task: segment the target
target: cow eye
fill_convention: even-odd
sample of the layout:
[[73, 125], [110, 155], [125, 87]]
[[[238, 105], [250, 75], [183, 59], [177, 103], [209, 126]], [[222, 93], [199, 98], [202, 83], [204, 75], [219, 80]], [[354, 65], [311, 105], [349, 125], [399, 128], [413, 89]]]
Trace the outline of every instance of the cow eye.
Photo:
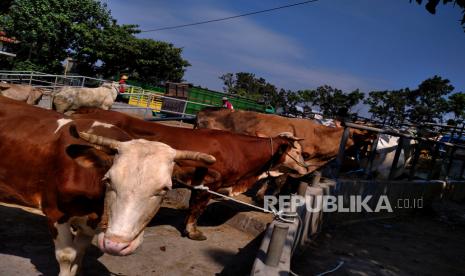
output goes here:
[[306, 160], [310, 158], [310, 154], [306, 152], [303, 152], [302, 155], [305, 161]]

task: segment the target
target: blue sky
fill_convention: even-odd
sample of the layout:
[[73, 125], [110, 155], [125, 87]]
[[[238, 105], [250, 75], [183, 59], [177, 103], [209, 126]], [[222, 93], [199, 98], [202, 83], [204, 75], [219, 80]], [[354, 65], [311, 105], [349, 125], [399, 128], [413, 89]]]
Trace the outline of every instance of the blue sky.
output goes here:
[[[440, 4], [436, 15], [429, 14], [423, 7], [405, 0], [320, 0], [313, 3], [283, 10], [226, 21], [172, 30], [140, 34], [139, 36], [170, 42], [184, 49], [183, 55], [192, 65], [185, 74], [186, 81], [212, 89], [221, 91], [223, 86], [219, 76], [228, 72], [251, 72], [282, 88], [296, 90], [316, 87], [325, 84], [347, 91], [359, 88], [364, 91], [417, 87], [420, 82], [436, 74], [451, 80], [457, 91], [465, 91], [465, 34], [459, 23], [461, 17], [460, 8]], [[130, 1], [112, 0], [106, 2], [119, 23], [139, 24], [141, 29], [150, 29], [218, 18], [298, 2], [285, 0], [252, 1], [248, 0], [222, 1], [216, 0], [175, 0], [171, 1], [151, 0], [136, 0]]]

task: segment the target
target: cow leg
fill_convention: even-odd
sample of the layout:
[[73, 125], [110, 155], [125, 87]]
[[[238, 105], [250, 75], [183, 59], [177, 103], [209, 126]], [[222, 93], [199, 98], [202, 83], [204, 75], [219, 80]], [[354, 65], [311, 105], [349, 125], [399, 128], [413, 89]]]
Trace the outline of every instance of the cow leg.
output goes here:
[[186, 220], [186, 226], [185, 233], [190, 239], [197, 240], [207, 240], [206, 236], [199, 230], [197, 228], [197, 221], [200, 216], [204, 211], [211, 197], [209, 193], [205, 191], [193, 190], [191, 195], [190, 202], [189, 214]]
[[75, 235], [74, 236], [71, 230], [71, 225], [68, 221], [64, 223], [55, 223], [55, 228], [57, 231], [57, 235], [54, 241], [56, 258], [59, 264], [60, 270], [59, 276], [74, 276], [79, 272], [84, 254], [86, 249], [90, 244], [93, 236], [88, 232], [78, 227]]
[[256, 193], [256, 197], [259, 202], [263, 202], [264, 201], [264, 197], [267, 190], [269, 186], [268, 182], [269, 184], [270, 179], [265, 179], [263, 183], [259, 190]]

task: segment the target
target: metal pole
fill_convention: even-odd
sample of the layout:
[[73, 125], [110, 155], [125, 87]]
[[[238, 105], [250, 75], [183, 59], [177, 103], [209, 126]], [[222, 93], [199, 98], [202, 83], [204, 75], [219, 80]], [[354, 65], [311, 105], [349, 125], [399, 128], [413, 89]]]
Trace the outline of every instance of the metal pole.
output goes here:
[[289, 226], [281, 223], [276, 223], [273, 228], [272, 234], [268, 248], [265, 263], [267, 266], [277, 267], [279, 264], [289, 228]]
[[432, 155], [432, 161], [431, 159], [432, 164], [431, 165], [431, 169], [428, 176], [428, 180], [431, 180], [434, 176], [435, 178], [435, 166], [437, 158], [439, 155], [440, 144], [435, 144], [434, 151]]
[[369, 158], [367, 167], [368, 169], [366, 173], [368, 179], [369, 178], [373, 175], [372, 174], [373, 162], [375, 158], [376, 154], [377, 146], [380, 138], [380, 134], [378, 133], [377, 132], [375, 140], [373, 142], [372, 147]]
[[459, 178], [463, 178], [463, 174], [465, 170], [465, 158], [463, 161], [462, 159], [462, 164], [461, 166]]
[[350, 131], [349, 127], [345, 127], [342, 135], [338, 153], [336, 160], [336, 178], [338, 178], [343, 161], [344, 157], [345, 150], [345, 146], [349, 137]]
[[415, 173], [415, 169], [417, 162], [418, 162], [422, 146], [421, 148], [421, 146], [422, 142], [420, 140], [416, 146], [416, 148], [412, 162], [409, 174], [409, 180], [413, 180], [414, 175]]
[[144, 113], [144, 117], [143, 117], [145, 121], [147, 113], [149, 109], [151, 100], [152, 100], [152, 95], [148, 95], [147, 100], [146, 108]]
[[455, 145], [450, 151], [449, 159], [448, 162], [447, 166], [446, 175], [445, 177], [448, 177], [450, 173], [451, 167], [452, 169], [452, 164], [454, 156], [456, 149]]
[[[404, 137], [400, 137], [399, 140], [395, 154], [394, 159], [392, 163], [389, 176], [389, 180], [391, 180], [394, 178], [394, 174], [397, 167], [397, 166], [400, 156], [402, 150], [405, 142], [405, 138]], [[405, 157], [405, 152], [404, 154], [404, 159]]]

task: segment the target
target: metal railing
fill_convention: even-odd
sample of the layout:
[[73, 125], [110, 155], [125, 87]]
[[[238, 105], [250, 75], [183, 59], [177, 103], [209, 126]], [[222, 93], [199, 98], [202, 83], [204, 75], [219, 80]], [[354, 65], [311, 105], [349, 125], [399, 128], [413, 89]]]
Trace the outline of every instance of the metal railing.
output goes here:
[[[150, 120], [156, 120], [153, 116], [154, 112], [159, 117], [164, 117], [173, 115], [177, 115], [176, 119], [181, 120], [184, 118], [191, 119], [196, 116], [186, 113], [188, 104], [193, 104], [207, 107], [213, 105], [195, 102], [180, 98], [168, 97], [154, 91], [148, 90], [135, 86], [127, 85], [125, 93], [120, 93], [121, 97], [128, 100], [128, 104], [120, 103], [115, 104], [111, 109], [129, 111], [137, 113], [145, 119]], [[45, 89], [53, 93], [58, 89], [64, 86], [81, 87], [97, 87], [109, 80], [88, 77], [84, 76], [68, 75], [55, 75], [32, 71], [12, 71], [0, 70], [0, 81], [10, 82], [8, 83], [26, 84]], [[167, 104], [171, 103], [171, 107]]]
[[[412, 160], [410, 164], [408, 180], [413, 180], [416, 173], [416, 167], [420, 158], [421, 151], [426, 150], [431, 156], [431, 165], [427, 179], [441, 178], [445, 180], [453, 178], [450, 175], [452, 167], [454, 161], [462, 162], [458, 176], [459, 179], [464, 179], [463, 175], [465, 170], [465, 158], [458, 158], [456, 154], [458, 150], [462, 150], [465, 155], [465, 145], [462, 145], [449, 142], [439, 141], [431, 138], [419, 137], [407, 134], [391, 129], [383, 129], [346, 122], [344, 124], [344, 131], [341, 139], [339, 151], [336, 160], [337, 171], [335, 176], [339, 176], [345, 153], [345, 146], [348, 140], [350, 132], [350, 128], [369, 131], [377, 134], [371, 146], [371, 152], [368, 160], [367, 178], [370, 178], [378, 140], [380, 134], [384, 134], [399, 137], [399, 140], [389, 174], [389, 180], [394, 179], [394, 171], [396, 170], [403, 147], [408, 140], [416, 140], [417, 142], [414, 146], [415, 148]], [[439, 175], [434, 170], [439, 157], [443, 160], [447, 160], [447, 162], [442, 162], [446, 165], [444, 173], [440, 171]], [[440, 150], [442, 146], [443, 149], [442, 156]]]

